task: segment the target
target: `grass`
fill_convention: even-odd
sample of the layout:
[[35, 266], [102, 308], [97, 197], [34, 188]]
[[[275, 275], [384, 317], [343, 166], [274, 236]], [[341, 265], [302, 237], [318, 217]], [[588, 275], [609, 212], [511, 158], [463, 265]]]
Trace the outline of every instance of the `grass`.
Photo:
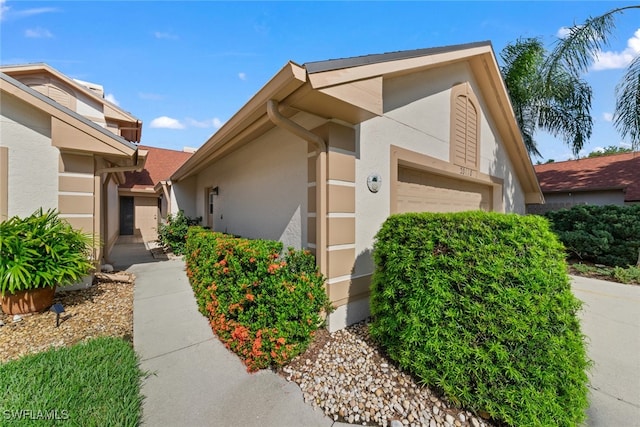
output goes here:
[[599, 278], [606, 280], [611, 280], [626, 284], [640, 284], [640, 267], [632, 266], [627, 267], [627, 268], [585, 264], [581, 263], [572, 263], [570, 266], [571, 273], [573, 273], [585, 276]]
[[131, 345], [122, 339], [110, 337], [101, 337], [66, 348], [53, 349], [12, 361], [0, 365], [0, 425], [22, 426], [41, 425], [96, 426], [138, 426], [141, 416], [141, 405], [140, 384], [143, 373], [140, 369], [138, 359]]

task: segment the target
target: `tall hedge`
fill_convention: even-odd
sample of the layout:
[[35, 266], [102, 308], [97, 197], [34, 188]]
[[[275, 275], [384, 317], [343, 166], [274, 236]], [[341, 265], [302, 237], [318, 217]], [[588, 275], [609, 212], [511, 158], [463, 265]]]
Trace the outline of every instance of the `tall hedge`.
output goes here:
[[543, 217], [477, 212], [449, 214], [426, 213], [394, 215], [385, 222], [377, 235], [374, 251], [376, 270], [373, 278], [371, 302], [372, 319], [371, 334], [400, 366], [414, 374], [425, 383], [440, 390], [453, 401], [473, 410], [487, 412], [493, 419], [515, 426], [571, 426], [579, 424], [584, 418], [587, 405], [587, 360], [584, 340], [577, 315], [581, 304], [571, 293], [562, 247]]
[[617, 206], [611, 205], [605, 206], [579, 205], [571, 208], [548, 212], [544, 214], [551, 222], [553, 228], [571, 256], [586, 260], [611, 266], [626, 267], [637, 263], [640, 247], [640, 204], [625, 206]]
[[323, 323], [322, 312], [330, 309], [324, 285], [324, 277], [319, 273], [313, 256], [309, 252], [290, 249], [283, 254], [281, 242], [266, 240], [249, 240], [209, 231], [199, 227], [191, 227], [187, 233], [186, 252], [187, 273], [197, 299], [200, 311], [209, 318], [212, 329], [226, 346], [239, 355], [250, 371], [283, 364], [305, 350], [315, 331]]

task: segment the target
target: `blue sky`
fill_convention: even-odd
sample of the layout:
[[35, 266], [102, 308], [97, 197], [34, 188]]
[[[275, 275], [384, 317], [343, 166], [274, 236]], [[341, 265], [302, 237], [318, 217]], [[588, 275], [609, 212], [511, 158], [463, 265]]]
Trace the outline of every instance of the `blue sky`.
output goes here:
[[[0, 64], [45, 62], [71, 77], [103, 85], [108, 97], [143, 121], [142, 144], [168, 148], [199, 147], [289, 60], [299, 63], [369, 54], [490, 40], [497, 56], [505, 45], [521, 37], [540, 37], [550, 46], [563, 28], [618, 7], [635, 3], [613, 1], [407, 2], [287, 2], [142, 1], [40, 2], [0, 0]], [[623, 144], [609, 118], [615, 107], [614, 89], [630, 57], [640, 53], [640, 10], [632, 10], [618, 16], [615, 40], [602, 55], [603, 60], [584, 76], [594, 88], [593, 114], [595, 123], [593, 136], [583, 152], [587, 153], [599, 147]], [[570, 149], [559, 140], [544, 134], [536, 134], [543, 159], [565, 160], [570, 157]]]

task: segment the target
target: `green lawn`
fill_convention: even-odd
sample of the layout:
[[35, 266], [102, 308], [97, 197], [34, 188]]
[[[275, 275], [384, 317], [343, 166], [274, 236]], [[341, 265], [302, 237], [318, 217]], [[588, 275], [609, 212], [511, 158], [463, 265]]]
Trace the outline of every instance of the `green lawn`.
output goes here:
[[138, 359], [130, 343], [118, 338], [104, 337], [95, 339], [66, 348], [54, 349], [0, 365], [0, 425], [21, 426], [43, 425], [98, 426], [136, 426], [140, 422], [142, 397], [140, 393], [140, 383], [144, 374], [139, 368]]

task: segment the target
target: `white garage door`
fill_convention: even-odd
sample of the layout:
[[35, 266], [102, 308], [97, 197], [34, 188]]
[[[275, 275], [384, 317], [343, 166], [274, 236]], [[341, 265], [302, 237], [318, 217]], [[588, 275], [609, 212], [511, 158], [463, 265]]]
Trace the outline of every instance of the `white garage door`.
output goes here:
[[438, 175], [418, 170], [400, 166], [398, 170], [397, 197], [397, 213], [412, 212], [456, 212], [470, 210], [483, 210], [488, 211], [492, 210], [492, 187], [485, 185]]

